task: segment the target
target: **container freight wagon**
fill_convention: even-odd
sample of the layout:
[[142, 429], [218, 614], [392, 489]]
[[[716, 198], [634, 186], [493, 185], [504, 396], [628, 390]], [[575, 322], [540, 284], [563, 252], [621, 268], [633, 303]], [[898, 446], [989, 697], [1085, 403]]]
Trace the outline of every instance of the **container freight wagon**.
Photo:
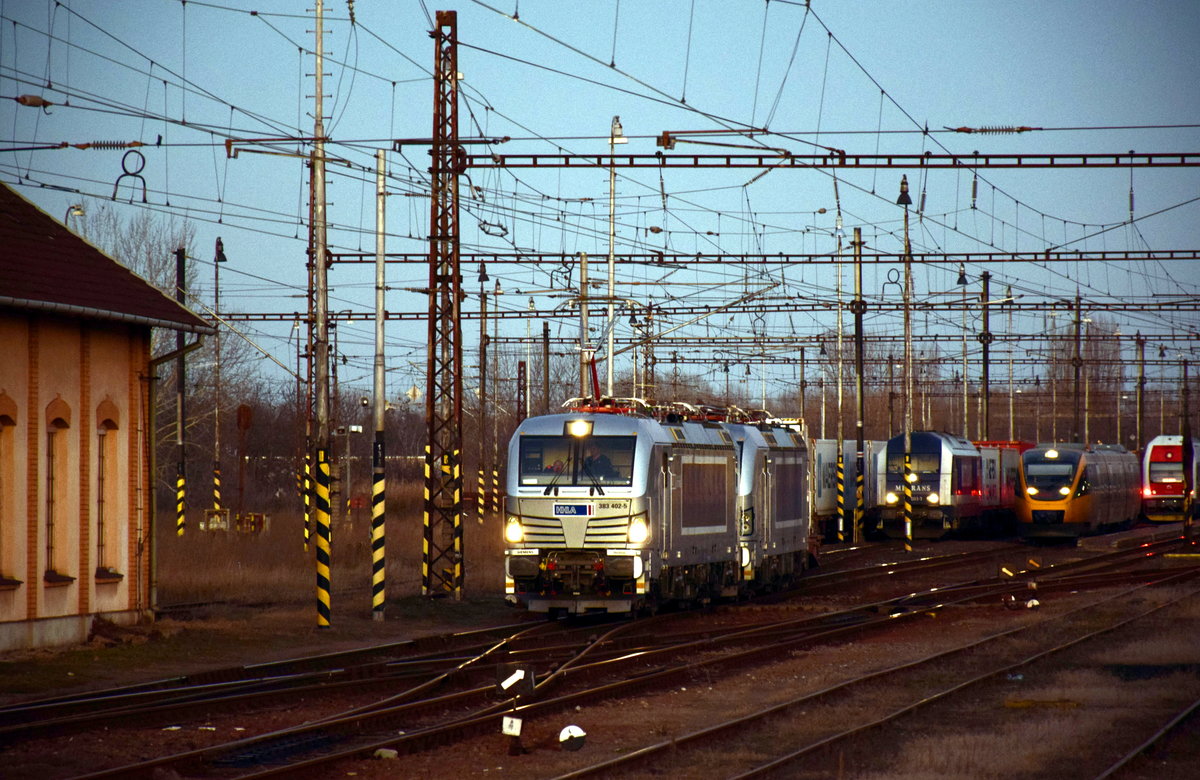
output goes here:
[[1015, 533], [1015, 507], [1019, 484], [1020, 454], [1035, 446], [1033, 442], [1011, 441], [974, 441], [981, 458], [981, 494], [980, 498], [981, 516], [981, 532], [1010, 534]]
[[[837, 441], [833, 439], [812, 439], [810, 443], [810, 460], [813, 465], [812, 484], [813, 525], [825, 542], [837, 541], [839, 528], [837, 506]], [[887, 441], [868, 440], [864, 442], [864, 527], [873, 528], [876, 524], [873, 511], [877, 504], [878, 481], [877, 474], [881, 454], [886, 449]], [[844, 506], [846, 515], [843, 527], [844, 540], [852, 541], [854, 537], [852, 526], [856, 500], [857, 444], [855, 440], [843, 440], [843, 463], [845, 486]]]
[[[1185, 468], [1188, 454], [1185, 450], [1183, 435], [1160, 435], [1151, 440], [1145, 449], [1142, 461], [1142, 514], [1149, 522], [1180, 522], [1184, 520], [1187, 485]], [[1200, 507], [1195, 500], [1197, 481], [1200, 477], [1200, 459], [1196, 458], [1200, 450], [1200, 439], [1192, 438], [1190, 501], [1193, 519], [1200, 516]]]

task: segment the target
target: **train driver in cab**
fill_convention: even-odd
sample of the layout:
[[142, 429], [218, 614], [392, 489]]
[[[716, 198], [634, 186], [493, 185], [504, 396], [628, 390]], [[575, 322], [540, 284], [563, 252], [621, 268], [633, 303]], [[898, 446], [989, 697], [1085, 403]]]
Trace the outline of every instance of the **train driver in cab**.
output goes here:
[[583, 464], [584, 472], [599, 480], [618, 480], [620, 477], [607, 455], [603, 453], [598, 445], [593, 442], [588, 444], [585, 451], [586, 455]]

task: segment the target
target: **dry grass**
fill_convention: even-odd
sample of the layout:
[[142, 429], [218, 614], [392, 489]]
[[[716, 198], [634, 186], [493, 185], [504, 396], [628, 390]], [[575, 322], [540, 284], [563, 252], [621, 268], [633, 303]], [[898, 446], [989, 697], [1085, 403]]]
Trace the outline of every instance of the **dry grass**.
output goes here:
[[[160, 605], [224, 600], [240, 603], [304, 603], [312, 600], [315, 586], [315, 538], [305, 550], [302, 515], [298, 508], [272, 513], [267, 530], [257, 535], [231, 532], [200, 532], [191, 525], [183, 538], [174, 534], [174, 517], [160, 521], [157, 574]], [[388, 598], [410, 596], [420, 592], [422, 576], [423, 522], [420, 484], [408, 483], [389, 490], [386, 520], [386, 585]], [[369, 510], [355, 510], [348, 521], [342, 512], [332, 518], [331, 583], [335, 599], [350, 594], [369, 594], [371, 579], [370, 523]], [[503, 597], [503, 553], [500, 518], [490, 515], [481, 526], [470, 506], [463, 517], [465, 588], [469, 595]]]
[[[1045, 684], [1015, 689], [1004, 699], [985, 703], [976, 711], [955, 719], [960, 725], [957, 731], [942, 729], [901, 742], [892, 767], [885, 771], [850, 772], [845, 776], [863, 780], [941, 780], [947, 777], [969, 777], [981, 780], [1002, 780], [1016, 776], [1056, 776], [1069, 768], [1061, 764], [1083, 745], [1096, 745], [1121, 729], [1121, 724], [1144, 708], [1152, 722], [1163, 716], [1152, 714], [1179, 691], [1195, 685], [1194, 677], [1182, 674], [1166, 676], [1150, 681], [1124, 682], [1101, 669], [1077, 669], [1062, 672]], [[1005, 702], [1022, 706], [1006, 707]]]

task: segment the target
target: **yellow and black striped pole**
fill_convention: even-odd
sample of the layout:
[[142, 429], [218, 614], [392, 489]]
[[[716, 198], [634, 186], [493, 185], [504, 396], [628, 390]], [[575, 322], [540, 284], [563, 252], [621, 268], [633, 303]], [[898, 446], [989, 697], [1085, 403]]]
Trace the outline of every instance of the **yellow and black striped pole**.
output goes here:
[[499, 473], [500, 453], [499, 446], [498, 415], [493, 415], [493, 428], [490, 437], [492, 447], [491, 470], [492, 490], [492, 500], [491, 509], [494, 516], [501, 516], [501, 495]]
[[837, 514], [837, 541], [840, 543], [845, 541], [845, 484], [844, 461], [843, 454], [840, 450], [841, 446], [841, 442], [839, 439], [839, 451], [836, 458], [836, 470], [837, 492], [836, 496]]
[[219, 462], [214, 462], [213, 471], [213, 508], [219, 513], [222, 508], [221, 483], [221, 470]]
[[905, 540], [904, 544], [906, 552], [912, 552], [913, 546], [913, 528], [912, 485], [913, 474], [912, 474], [910, 453], [906, 451], [904, 457], [903, 504], [903, 518], [905, 533]]
[[326, 628], [330, 626], [331, 611], [330, 600], [330, 563], [331, 559], [330, 528], [330, 469], [327, 450], [323, 447], [317, 449], [316, 460], [315, 516], [317, 539], [316, 567], [317, 581], [317, 628]]
[[177, 521], [176, 528], [177, 536], [183, 537], [186, 523], [185, 512], [185, 506], [186, 484], [185, 472], [182, 462], [177, 470], [176, 491], [176, 511]]
[[432, 494], [431, 487], [434, 466], [432, 462], [432, 448], [428, 443], [425, 447], [424, 467], [423, 520], [422, 576], [422, 595], [427, 597], [435, 595], [433, 587], [432, 571], [433, 545], [433, 518], [431, 498]]
[[485, 465], [481, 462], [478, 468], [476, 505], [477, 507], [477, 523], [482, 526], [484, 524], [488, 498], [487, 497], [485, 474]]
[[371, 540], [372, 562], [372, 616], [374, 620], [384, 620], [386, 556], [385, 555], [385, 507], [386, 487], [383, 431], [377, 431], [373, 454], [372, 506]]
[[493, 515], [499, 515], [501, 511], [501, 495], [499, 475], [499, 470], [496, 464], [498, 460], [498, 456], [494, 456], [491, 476], [492, 486], [491, 492], [492, 496], [492, 503], [491, 507]]
[[422, 575], [422, 595], [432, 597], [452, 594], [456, 600], [462, 598], [464, 574], [463, 559], [462, 491], [460, 451], [456, 450], [434, 458], [431, 445], [427, 445], [425, 456], [425, 490], [424, 495]]
[[864, 498], [865, 490], [863, 460], [860, 455], [857, 460], [854, 518], [854, 538], [856, 542], [861, 542], [863, 534], [864, 506]]
[[304, 519], [303, 526], [303, 540], [305, 552], [309, 549], [309, 543], [312, 530], [312, 501], [313, 483], [311, 473], [312, 460], [310, 454], [306, 453], [304, 457], [301, 495], [302, 495]]
[[454, 489], [453, 496], [453, 503], [456, 509], [452, 526], [453, 540], [453, 588], [455, 600], [463, 599], [464, 576], [462, 492], [462, 474], [461, 451], [455, 451], [452, 469]]

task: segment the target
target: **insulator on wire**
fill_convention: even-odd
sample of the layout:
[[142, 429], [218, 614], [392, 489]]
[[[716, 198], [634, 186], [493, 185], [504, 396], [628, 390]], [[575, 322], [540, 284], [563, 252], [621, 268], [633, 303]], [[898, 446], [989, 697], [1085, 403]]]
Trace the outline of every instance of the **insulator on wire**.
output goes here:
[[973, 177], [971, 191], [971, 208], [972, 210], [976, 209], [978, 184], [978, 175], [976, 171]]
[[13, 99], [21, 105], [29, 107], [37, 107], [46, 108], [55, 104], [38, 95], [23, 94]]
[[74, 144], [70, 145], [78, 149], [93, 149], [112, 150], [141, 147], [145, 143], [138, 141], [93, 141], [88, 143]]
[[949, 131], [968, 134], [1014, 134], [1027, 132], [1037, 130], [1041, 130], [1042, 128], [1026, 126], [986, 126], [975, 128], [963, 126], [955, 128], [944, 126], [944, 129]]

